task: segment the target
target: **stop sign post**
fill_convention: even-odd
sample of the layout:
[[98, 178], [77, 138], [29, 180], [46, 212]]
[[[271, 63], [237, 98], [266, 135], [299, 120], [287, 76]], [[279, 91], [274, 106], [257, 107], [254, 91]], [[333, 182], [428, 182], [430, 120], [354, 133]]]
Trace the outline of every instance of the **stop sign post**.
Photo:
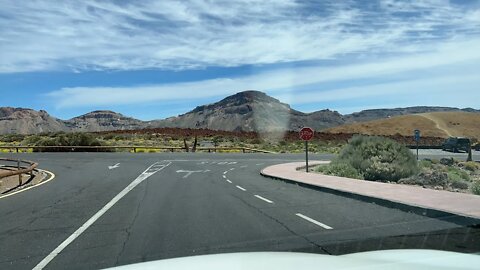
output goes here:
[[308, 155], [308, 141], [310, 141], [314, 136], [314, 131], [312, 128], [308, 127], [304, 127], [300, 130], [299, 134], [300, 138], [301, 139], [306, 142], [305, 143], [306, 163], [306, 170], [307, 174], [309, 172]]

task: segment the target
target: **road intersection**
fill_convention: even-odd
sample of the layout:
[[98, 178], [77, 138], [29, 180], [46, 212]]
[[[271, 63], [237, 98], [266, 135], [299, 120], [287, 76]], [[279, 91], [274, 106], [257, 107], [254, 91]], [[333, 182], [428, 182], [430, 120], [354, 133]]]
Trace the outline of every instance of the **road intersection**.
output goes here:
[[[390, 248], [434, 248], [475, 253], [480, 238], [478, 228], [465, 226], [443, 217], [432, 218], [287, 183], [260, 176], [259, 171], [268, 165], [301, 160], [301, 155], [178, 153], [166, 154], [88, 153], [28, 154], [29, 159], [38, 160], [42, 167], [56, 173], [56, 178], [45, 185], [0, 200], [0, 269], [7, 269], [75, 269], [96, 269], [153, 260], [204, 254], [253, 251], [294, 251], [335, 254]], [[333, 155], [315, 155], [314, 159], [330, 160]]]

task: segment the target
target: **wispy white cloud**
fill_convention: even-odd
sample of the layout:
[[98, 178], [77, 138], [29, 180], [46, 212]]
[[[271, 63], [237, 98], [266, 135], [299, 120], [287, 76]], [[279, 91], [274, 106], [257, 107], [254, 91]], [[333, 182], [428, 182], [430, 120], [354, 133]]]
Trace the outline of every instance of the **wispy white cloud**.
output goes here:
[[[227, 77], [200, 81], [153, 85], [142, 85], [130, 87], [74, 87], [60, 89], [49, 94], [59, 108], [137, 104], [148, 102], [188, 101], [203, 98], [220, 97], [237, 92], [249, 89], [263, 90], [285, 102], [293, 104], [322, 103], [372, 97], [379, 98], [379, 102], [385, 98], [398, 97], [419, 93], [423, 97], [430, 97], [428, 100], [422, 99], [421, 101], [439, 102], [441, 97], [443, 101], [452, 101], [442, 93], [457, 91], [468, 93], [469, 99], [476, 94], [474, 85], [480, 85], [480, 77], [477, 72], [480, 68], [480, 39], [474, 40], [445, 43], [434, 52], [412, 54], [405, 56], [336, 66], [315, 66], [276, 70], [242, 77]], [[365, 84], [354, 86], [350, 83], [346, 86], [341, 86], [352, 80], [367, 80]], [[334, 84], [328, 90], [324, 88], [326, 84]], [[380, 83], [379, 78], [387, 82]], [[458, 102], [460, 97], [454, 97]]]
[[170, 69], [187, 69], [214, 66], [236, 66], [248, 64], [267, 64], [296, 61], [309, 61], [338, 58], [348, 55], [359, 59], [362, 55], [377, 57], [388, 54], [415, 53], [438, 50], [443, 43], [478, 37], [480, 30], [479, 5], [462, 6], [443, 1], [382, 1], [361, 6], [362, 1], [334, 1], [255, 0], [241, 1], [228, 0], [212, 1], [193, 0], [189, 1], [145, 1], [119, 2], [90, 0], [78, 1], [16, 1], [0, 0], [0, 73], [54, 70], [130, 70], [151, 68]]

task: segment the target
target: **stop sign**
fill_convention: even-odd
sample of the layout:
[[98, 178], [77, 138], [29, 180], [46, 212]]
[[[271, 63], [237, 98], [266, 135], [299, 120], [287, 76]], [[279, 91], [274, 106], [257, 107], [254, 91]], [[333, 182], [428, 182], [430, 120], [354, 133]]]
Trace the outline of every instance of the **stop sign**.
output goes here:
[[314, 135], [314, 130], [312, 128], [308, 127], [304, 127], [300, 130], [299, 134], [301, 139], [305, 141], [308, 141], [312, 139]]

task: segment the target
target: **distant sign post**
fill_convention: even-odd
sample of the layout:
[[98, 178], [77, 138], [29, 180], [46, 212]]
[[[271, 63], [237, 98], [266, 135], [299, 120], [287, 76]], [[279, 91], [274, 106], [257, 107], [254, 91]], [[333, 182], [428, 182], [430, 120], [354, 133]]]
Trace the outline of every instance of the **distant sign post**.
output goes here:
[[314, 131], [312, 128], [308, 127], [304, 127], [300, 130], [299, 134], [300, 138], [304, 141], [305, 141], [305, 145], [306, 161], [306, 170], [307, 174], [309, 172], [308, 155], [308, 141], [312, 140], [314, 135]]
[[414, 131], [414, 138], [416, 142], [416, 148], [417, 162], [419, 158], [419, 146], [420, 134], [420, 130], [416, 129]]

